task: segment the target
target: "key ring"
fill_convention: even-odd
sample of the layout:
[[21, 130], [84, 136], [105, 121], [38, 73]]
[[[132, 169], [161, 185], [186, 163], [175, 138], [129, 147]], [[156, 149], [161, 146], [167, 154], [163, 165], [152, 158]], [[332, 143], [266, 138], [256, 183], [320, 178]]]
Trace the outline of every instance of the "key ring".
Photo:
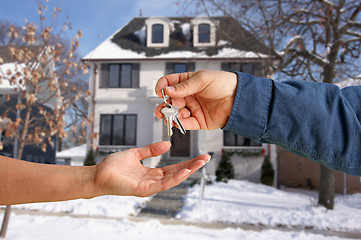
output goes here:
[[167, 100], [170, 99], [169, 96], [168, 96], [164, 94], [164, 90], [162, 87], [161, 91], [164, 103], [165, 103], [168, 108], [172, 107], [170, 106], [172, 105], [168, 103]]

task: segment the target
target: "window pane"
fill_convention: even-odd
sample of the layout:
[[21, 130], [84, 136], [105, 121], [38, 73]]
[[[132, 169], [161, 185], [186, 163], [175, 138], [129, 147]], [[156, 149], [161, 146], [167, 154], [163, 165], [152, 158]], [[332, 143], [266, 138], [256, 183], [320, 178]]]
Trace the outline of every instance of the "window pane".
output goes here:
[[132, 65], [130, 64], [122, 64], [121, 67], [121, 87], [125, 88], [129, 88], [132, 87]]
[[223, 133], [224, 141], [224, 146], [235, 146], [235, 138], [234, 133], [227, 131], [223, 131], [224, 135]]
[[124, 141], [124, 116], [122, 115], [114, 115], [113, 124], [113, 138], [112, 145], [123, 145]]
[[119, 87], [119, 75], [120, 65], [118, 64], [110, 64], [109, 67], [109, 87]]
[[156, 24], [152, 25], [152, 43], [163, 43], [163, 25], [161, 24]]
[[244, 137], [237, 134], [234, 134], [236, 139], [236, 146], [248, 146], [246, 145], [248, 141], [247, 142], [247, 138]]
[[183, 63], [175, 63], [174, 66], [174, 73], [180, 73], [187, 72], [187, 64]]
[[204, 43], [210, 42], [210, 25], [208, 24], [200, 24], [198, 29], [199, 31], [199, 42]]
[[230, 63], [230, 71], [241, 71], [242, 69], [241, 70], [241, 65], [238, 63]]
[[136, 115], [129, 115], [127, 116], [126, 117], [126, 121], [125, 138], [125, 145], [136, 145], [136, 133], [137, 119]]
[[252, 74], [253, 76], [254, 72], [254, 65], [252, 64], [242, 64], [242, 72]]
[[99, 144], [102, 145], [111, 145], [111, 115], [103, 115], [101, 116], [100, 127], [100, 135]]

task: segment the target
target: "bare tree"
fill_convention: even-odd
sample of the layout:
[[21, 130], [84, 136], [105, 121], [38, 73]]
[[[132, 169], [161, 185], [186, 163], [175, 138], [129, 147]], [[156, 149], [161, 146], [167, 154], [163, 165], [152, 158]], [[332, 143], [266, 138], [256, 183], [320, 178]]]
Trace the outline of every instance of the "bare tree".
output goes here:
[[[11, 106], [10, 102], [16, 98], [15, 107], [9, 107], [3, 111], [0, 120], [1, 124], [0, 129], [6, 138], [16, 142], [17, 147], [13, 156], [21, 160], [25, 145], [37, 145], [45, 152], [48, 145], [53, 146], [55, 134], [61, 138], [66, 138], [66, 122], [65, 117], [68, 109], [75, 104], [87, 94], [81, 86], [72, 82], [72, 78], [82, 72], [87, 72], [87, 67], [75, 58], [75, 52], [79, 45], [79, 40], [82, 31], [77, 32], [67, 47], [60, 39], [61, 34], [69, 29], [71, 23], [64, 23], [60, 32], [55, 33], [54, 26], [55, 20], [61, 9], [56, 7], [51, 14], [50, 22], [47, 18], [47, 5], [40, 3], [38, 7], [38, 11], [40, 22], [39, 27], [32, 23], [27, 22], [20, 28], [10, 25], [8, 35], [10, 40], [8, 48], [9, 56], [15, 61], [8, 69], [0, 68], [0, 82], [9, 85], [13, 90], [5, 95], [5, 105]], [[5, 237], [10, 214], [10, 206], [7, 206], [1, 231], [0, 237]], [[0, 65], [5, 60], [0, 57]], [[86, 114], [84, 117], [83, 122], [85, 122]]]
[[[269, 54], [278, 61], [269, 64], [270, 73], [276, 73], [283, 77], [295, 77], [310, 81], [331, 83], [342, 80], [359, 78], [360, 74], [361, 30], [361, 4], [359, 0], [319, 0], [315, 1], [303, 0], [197, 0], [193, 1], [179, 0], [186, 6], [192, 5], [196, 9], [209, 15], [219, 14], [232, 17], [238, 20], [240, 25], [244, 27], [269, 48]], [[321, 166], [319, 198], [319, 203], [329, 209], [333, 209], [334, 203], [334, 172], [326, 167]]]

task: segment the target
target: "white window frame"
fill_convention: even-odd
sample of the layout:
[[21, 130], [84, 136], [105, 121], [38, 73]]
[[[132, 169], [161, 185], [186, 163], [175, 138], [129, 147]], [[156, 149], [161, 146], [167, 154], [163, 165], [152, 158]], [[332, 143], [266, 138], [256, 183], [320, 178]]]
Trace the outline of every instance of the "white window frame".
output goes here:
[[[196, 47], [211, 47], [216, 45], [216, 29], [219, 25], [219, 21], [217, 20], [213, 20], [208, 17], [198, 17], [191, 20], [191, 24], [193, 25], [193, 46]], [[210, 41], [208, 42], [199, 42], [199, 25], [201, 25], [202, 24], [209, 24], [210, 26]]]
[[[153, 17], [145, 20], [145, 22], [147, 30], [147, 47], [152, 47], [157, 48], [168, 47], [169, 45], [169, 38], [170, 34], [174, 29], [174, 27], [170, 19], [163, 17]], [[163, 42], [161, 43], [153, 43], [152, 40], [152, 26], [158, 24], [163, 25]]]

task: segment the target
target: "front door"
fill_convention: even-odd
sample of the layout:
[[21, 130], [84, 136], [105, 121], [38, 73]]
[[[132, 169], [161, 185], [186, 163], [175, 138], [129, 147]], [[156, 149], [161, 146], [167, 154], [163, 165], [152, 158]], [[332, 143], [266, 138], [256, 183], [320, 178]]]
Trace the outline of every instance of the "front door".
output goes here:
[[171, 157], [190, 157], [191, 153], [190, 148], [191, 143], [190, 139], [192, 138], [190, 136], [191, 134], [189, 130], [184, 136], [178, 129], [177, 130], [174, 126], [173, 130], [173, 134], [171, 138], [172, 147], [171, 148]]

